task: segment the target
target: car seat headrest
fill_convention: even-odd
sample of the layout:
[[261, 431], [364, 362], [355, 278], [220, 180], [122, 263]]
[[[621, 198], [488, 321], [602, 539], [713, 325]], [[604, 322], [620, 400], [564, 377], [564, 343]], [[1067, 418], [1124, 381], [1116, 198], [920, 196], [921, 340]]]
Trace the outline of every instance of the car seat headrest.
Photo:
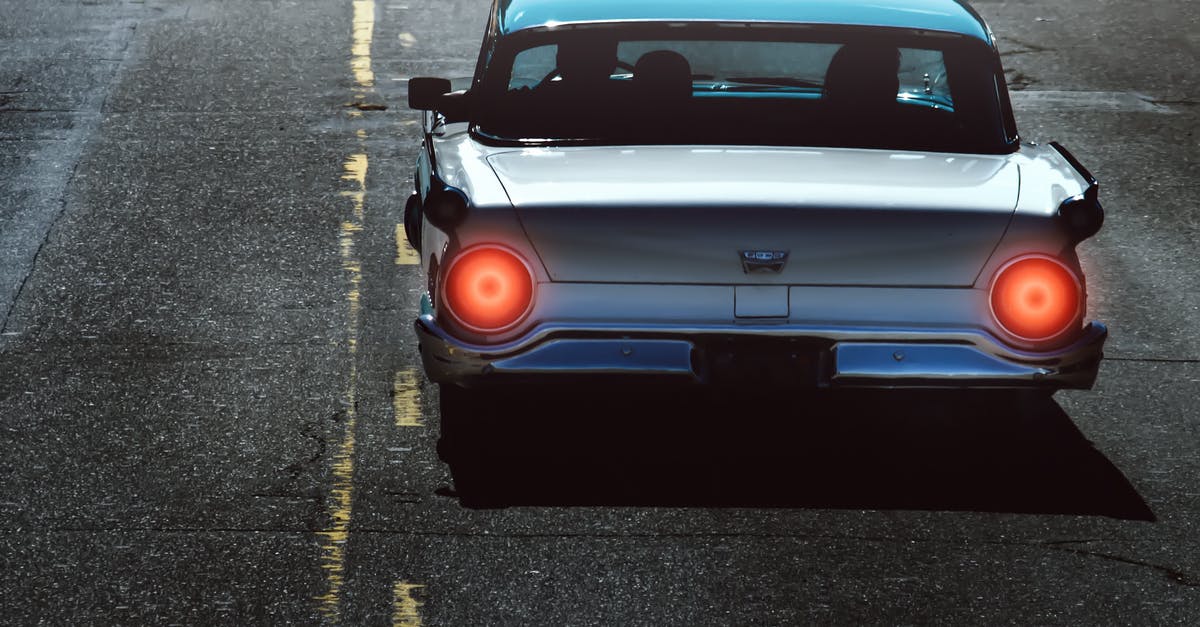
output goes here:
[[642, 55], [634, 66], [632, 81], [640, 96], [661, 100], [673, 100], [691, 98], [693, 86], [690, 65], [684, 56], [676, 52], [667, 50], [657, 50]]

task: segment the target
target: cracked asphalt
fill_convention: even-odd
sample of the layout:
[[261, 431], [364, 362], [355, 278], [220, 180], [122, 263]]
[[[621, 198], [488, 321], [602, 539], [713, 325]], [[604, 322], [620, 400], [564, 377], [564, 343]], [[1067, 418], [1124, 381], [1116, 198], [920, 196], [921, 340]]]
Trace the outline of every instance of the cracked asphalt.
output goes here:
[[1197, 624], [1200, 620], [1200, 216], [1199, 16], [1186, 1], [975, 2], [999, 38], [1024, 139], [1065, 143], [1101, 180], [1107, 225], [1080, 250], [1089, 279], [1090, 317], [1108, 322], [1112, 331], [1098, 385], [1010, 412], [977, 396], [912, 394], [693, 397], [624, 389], [532, 399], [495, 438], [508, 463], [490, 488], [505, 508], [465, 509], [434, 449], [438, 420], [435, 389], [420, 376], [411, 327], [423, 281], [396, 239], [417, 141], [416, 116], [405, 108], [405, 79], [414, 75], [465, 76], [472, 70], [485, 19], [485, 0], [0, 1], [0, 431], [0, 622], [11, 624], [339, 624]]

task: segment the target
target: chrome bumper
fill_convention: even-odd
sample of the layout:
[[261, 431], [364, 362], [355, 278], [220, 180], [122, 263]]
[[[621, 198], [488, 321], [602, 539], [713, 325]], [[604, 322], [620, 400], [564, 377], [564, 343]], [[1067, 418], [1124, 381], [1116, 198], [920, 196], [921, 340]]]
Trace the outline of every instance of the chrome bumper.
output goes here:
[[882, 329], [785, 325], [650, 325], [635, 327], [624, 325], [544, 325], [517, 341], [497, 346], [468, 345], [448, 335], [430, 314], [422, 314], [415, 322], [424, 368], [431, 381], [471, 386], [506, 381], [551, 382], [576, 376], [591, 379], [613, 376], [670, 380], [701, 384], [713, 382], [709, 353], [712, 342], [773, 339], [779, 342], [803, 342], [804, 350], [812, 351], [811, 367], [797, 384], [819, 387], [928, 388], [1091, 388], [1097, 374], [1108, 329], [1099, 321], [1087, 324], [1076, 343], [1044, 353], [1018, 351], [977, 330]]

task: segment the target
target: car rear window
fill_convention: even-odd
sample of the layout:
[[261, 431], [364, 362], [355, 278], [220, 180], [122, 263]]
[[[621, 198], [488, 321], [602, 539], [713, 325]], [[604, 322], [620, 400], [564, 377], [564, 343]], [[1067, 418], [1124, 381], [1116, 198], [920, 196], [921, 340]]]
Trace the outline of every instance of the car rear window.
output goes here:
[[[827, 33], [814, 40], [779, 40], [800, 33], [772, 32], [767, 39], [759, 31], [751, 41], [720, 33], [718, 37], [649, 37], [642, 31], [614, 28], [586, 33], [573, 29], [537, 37], [494, 58], [485, 77], [482, 104], [474, 118], [481, 132], [495, 139], [616, 143], [641, 142], [846, 146], [966, 152], [1004, 152], [1008, 150], [991, 58], [984, 52], [943, 37], [906, 37], [874, 38]], [[610, 69], [581, 79], [570, 72], [581, 54]]]
[[[632, 65], [627, 60], [640, 58], [651, 51], [666, 50], [678, 52], [689, 61], [692, 72], [697, 79], [697, 93], [702, 96], [707, 79], [709, 90], [735, 77], [744, 76], [783, 77], [811, 83], [817, 88], [823, 85], [825, 74], [833, 57], [842, 46], [838, 44], [781, 42], [695, 41], [668, 41], [625, 41], [618, 44], [618, 61]], [[951, 92], [947, 80], [942, 51], [900, 47], [898, 100], [910, 103], [929, 102], [952, 108]], [[544, 79], [549, 78], [551, 82], [561, 82], [562, 78], [555, 75], [558, 44], [548, 44], [525, 49], [518, 53], [514, 61], [507, 89], [535, 88]], [[631, 70], [618, 67], [609, 77], [615, 80], [632, 77]], [[784, 89], [778, 91], [820, 96], [819, 89]], [[736, 91], [725, 91], [730, 96]]]

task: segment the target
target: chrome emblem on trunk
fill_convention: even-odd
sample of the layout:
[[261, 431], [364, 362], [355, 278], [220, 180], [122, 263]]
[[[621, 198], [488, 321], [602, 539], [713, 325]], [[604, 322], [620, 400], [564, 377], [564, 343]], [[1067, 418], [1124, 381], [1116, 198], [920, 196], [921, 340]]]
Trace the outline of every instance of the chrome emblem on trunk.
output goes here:
[[780, 273], [787, 262], [789, 251], [753, 250], [740, 250], [739, 254], [744, 272], [748, 274], [753, 273]]

